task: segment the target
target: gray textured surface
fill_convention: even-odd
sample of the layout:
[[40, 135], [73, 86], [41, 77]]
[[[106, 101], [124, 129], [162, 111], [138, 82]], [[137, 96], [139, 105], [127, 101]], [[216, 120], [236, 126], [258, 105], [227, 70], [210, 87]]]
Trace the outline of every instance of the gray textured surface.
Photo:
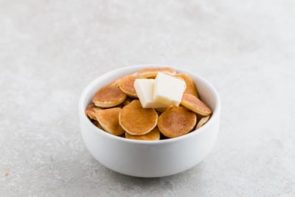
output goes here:
[[[179, 0], [157, 1], [113, 1], [66, 0], [62, 1], [40, 0], [0, 0], [0, 176], [0, 196], [161, 196], [266, 196], [295, 196], [295, 126], [294, 122], [295, 106], [294, 86], [295, 82], [295, 2], [291, 0], [217, 0], [183, 1]], [[77, 113], [77, 103], [80, 92], [92, 79], [107, 71], [117, 67], [139, 63], [170, 63], [186, 65], [212, 82], [220, 92], [223, 103], [223, 112], [219, 139], [213, 152], [206, 160], [196, 167], [184, 173], [170, 177], [155, 179], [140, 179], [123, 176], [109, 171], [96, 162], [85, 149], [79, 133]]]

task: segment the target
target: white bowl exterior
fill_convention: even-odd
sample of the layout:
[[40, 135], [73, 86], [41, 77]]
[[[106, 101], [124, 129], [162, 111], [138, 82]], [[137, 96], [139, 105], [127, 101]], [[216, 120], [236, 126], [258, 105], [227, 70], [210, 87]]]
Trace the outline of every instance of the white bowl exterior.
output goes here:
[[[186, 135], [177, 138], [153, 142], [135, 141], [113, 136], [101, 130], [93, 125], [85, 115], [84, 110], [97, 90], [108, 83], [122, 76], [136, 71], [140, 67], [145, 66], [132, 66], [119, 69], [103, 75], [93, 82], [86, 88], [81, 97], [79, 109], [81, 132], [87, 148], [94, 157], [104, 166], [114, 171], [131, 176], [144, 177], [160, 177], [175, 174], [186, 170], [194, 166], [204, 159], [213, 147], [217, 138], [219, 128], [220, 110], [220, 103], [218, 95], [212, 86], [203, 79], [192, 73], [188, 73], [197, 81], [199, 91], [201, 96], [213, 110], [213, 115], [207, 124], [201, 128]], [[181, 68], [176, 70], [184, 72]]]

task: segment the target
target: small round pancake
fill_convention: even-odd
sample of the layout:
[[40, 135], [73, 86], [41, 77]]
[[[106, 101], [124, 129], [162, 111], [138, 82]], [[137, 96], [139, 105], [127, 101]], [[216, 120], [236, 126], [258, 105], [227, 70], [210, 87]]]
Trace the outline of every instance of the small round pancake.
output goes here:
[[116, 108], [104, 109], [97, 110], [96, 114], [96, 118], [102, 128], [109, 133], [110, 133], [117, 136], [122, 135], [124, 132], [123, 128], [120, 126], [119, 121], [119, 114], [121, 110], [121, 108], [117, 107]]
[[118, 86], [114, 84], [110, 84], [110, 85], [104, 87], [97, 91], [95, 95], [92, 100], [92, 101], [97, 107], [106, 108], [113, 107], [118, 105], [124, 102], [127, 97], [127, 95], [123, 92], [122, 92]]
[[96, 120], [95, 114], [97, 109], [100, 109], [98, 108], [92, 103], [90, 103], [87, 107], [85, 111], [85, 114], [92, 120]]
[[177, 137], [186, 134], [192, 130], [194, 128], [196, 124], [197, 118], [196, 114], [190, 111], [183, 107], [179, 107], [173, 106], [175, 107], [171, 107], [161, 114], [159, 118], [158, 125], [160, 132], [165, 136], [171, 138]]
[[119, 83], [119, 87], [121, 90], [122, 91], [126, 94], [131, 97], [137, 97], [136, 91], [134, 85], [134, 81], [138, 78], [134, 75], [129, 75], [127, 76], [126, 76], [120, 79]]
[[89, 119], [94, 120], [96, 120], [95, 115], [95, 111], [94, 107], [95, 107], [93, 103], [90, 103], [86, 108], [85, 113]]
[[176, 70], [172, 68], [168, 67], [151, 67], [147, 68], [144, 68], [136, 72], [138, 73], [135, 73], [141, 77], [146, 78], [154, 78], [156, 77], [158, 72], [161, 72], [167, 74], [174, 75], [176, 74]]
[[184, 94], [182, 98], [181, 105], [202, 116], [207, 116], [211, 114], [212, 113], [211, 109], [198, 98], [196, 96], [189, 94]]
[[184, 93], [192, 94], [193, 95], [197, 97], [198, 97], [198, 94], [196, 84], [194, 81], [188, 74], [184, 73], [179, 73], [175, 75], [177, 76], [175, 77], [177, 77], [184, 80], [186, 84], [186, 88]]
[[154, 109], [150, 108], [142, 108], [141, 104], [140, 104], [139, 100], [133, 100], [132, 102], [125, 106], [124, 107], [121, 111], [119, 117], [119, 122], [121, 126], [128, 134], [133, 135], [142, 135], [146, 134], [156, 127], [158, 119], [158, 115]]
[[200, 128], [201, 127], [208, 122], [208, 121], [210, 117], [211, 116], [204, 116], [206, 117], [202, 117], [197, 124], [196, 129]]
[[158, 128], [156, 126], [153, 130], [148, 133], [144, 135], [131, 135], [126, 132], [125, 133], [125, 138], [130, 139], [138, 140], [142, 140], [153, 141], [160, 140], [160, 132]]

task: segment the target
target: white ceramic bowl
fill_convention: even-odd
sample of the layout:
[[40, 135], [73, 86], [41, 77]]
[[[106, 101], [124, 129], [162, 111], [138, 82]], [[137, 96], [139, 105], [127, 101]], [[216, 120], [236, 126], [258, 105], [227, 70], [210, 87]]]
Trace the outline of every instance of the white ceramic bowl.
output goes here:
[[133, 66], [117, 69], [102, 75], [95, 80], [86, 87], [81, 96], [79, 106], [79, 111], [81, 131], [85, 144], [90, 153], [104, 166], [114, 171], [127, 175], [139, 177], [159, 177], [171, 175], [184, 171], [194, 166], [203, 160], [209, 153], [216, 141], [219, 128], [220, 112], [220, 100], [218, 94], [212, 85], [195, 73], [183, 70], [179, 67], [174, 67], [179, 71], [189, 73], [197, 83], [199, 92], [201, 97], [213, 110], [213, 114], [208, 123], [199, 129], [177, 138], [155, 141], [142, 141], [126, 139], [112, 135], [94, 126], [86, 116], [84, 110], [97, 90], [110, 82], [127, 74], [132, 73], [143, 67], [149, 67], [152, 65], [144, 66]]

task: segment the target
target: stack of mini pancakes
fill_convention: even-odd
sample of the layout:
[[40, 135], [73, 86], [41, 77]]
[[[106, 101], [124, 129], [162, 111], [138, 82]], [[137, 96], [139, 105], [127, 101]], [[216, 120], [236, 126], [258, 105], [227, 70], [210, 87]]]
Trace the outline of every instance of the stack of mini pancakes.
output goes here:
[[[162, 139], [173, 138], [184, 135], [192, 131], [201, 127], [209, 120], [212, 113], [211, 109], [199, 98], [197, 86], [192, 78], [188, 74], [182, 73], [177, 73], [175, 69], [168, 67], [161, 67], [153, 68], [145, 68], [140, 70], [135, 73], [128, 75], [116, 80], [100, 89], [96, 93], [93, 98], [91, 103], [86, 107], [86, 114], [91, 121], [98, 127], [111, 134], [131, 139], [140, 140], [158, 140]], [[159, 71], [179, 78], [185, 81], [186, 87], [180, 106], [172, 106], [165, 108], [143, 108], [138, 99], [134, 85], [134, 80], [141, 78], [155, 78]]]

